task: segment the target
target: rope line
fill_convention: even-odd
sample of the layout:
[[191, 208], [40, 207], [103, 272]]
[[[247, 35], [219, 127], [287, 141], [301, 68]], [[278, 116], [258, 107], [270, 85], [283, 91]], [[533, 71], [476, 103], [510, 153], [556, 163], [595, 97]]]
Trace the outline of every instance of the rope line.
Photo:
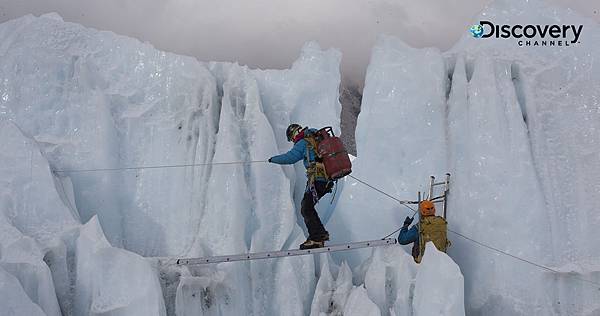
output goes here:
[[[557, 270], [551, 268], [537, 263], [520, 257], [514, 255], [494, 247], [488, 245], [473, 239], [450, 229], [447, 230], [454, 234], [474, 243], [480, 246], [496, 252], [513, 258], [515, 259], [529, 264], [542, 269], [558, 274], [561, 274], [561, 272]], [[600, 287], [600, 283], [586, 279], [581, 278], [574, 276], [568, 275], [574, 279], [592, 284]]]
[[[101, 172], [112, 171], [137, 170], [148, 169], [156, 169], [177, 168], [202, 166], [223, 165], [253, 164], [256, 163], [266, 163], [266, 160], [259, 160], [255, 161], [231, 162], [202, 163], [200, 164], [185, 164], [167, 165], [145, 166], [111, 168], [77, 169], [51, 170], [52, 172], [59, 173]], [[501, 254], [531, 265], [557, 274], [561, 274], [561, 272], [551, 268], [523, 258], [514, 255], [478, 241], [452, 230], [448, 229], [448, 231], [458, 236], [475, 244]], [[418, 212], [407, 204], [417, 204], [418, 202], [413, 201], [401, 200], [391, 195], [380, 189], [375, 187], [364, 181], [352, 175], [347, 175], [351, 178], [399, 203], [414, 212], [413, 216]], [[586, 279], [571, 275], [566, 275], [574, 279], [600, 287], [600, 283]], [[386, 239], [403, 228], [399, 228], [382, 239]]]
[[178, 168], [187, 167], [205, 166], [214, 165], [228, 165], [245, 164], [262, 163], [266, 163], [266, 160], [258, 160], [256, 161], [230, 162], [203, 163], [199, 164], [185, 164], [167, 165], [145, 166], [124, 167], [116, 168], [107, 168], [85, 169], [74, 169], [56, 170], [52, 170], [53, 172], [60, 173], [67, 173], [90, 172], [96, 172], [115, 171], [130, 170], [153, 169]]
[[[557, 270], [548, 267], [526, 259], [522, 258], [501, 250], [497, 248], [490, 246], [452, 230], [448, 229], [448, 231], [466, 240], [493, 251], [503, 255], [508, 256], [515, 259], [539, 268], [558, 274], [561, 274], [561, 272]], [[412, 203], [409, 201], [402, 201], [381, 190], [376, 188], [369, 184], [351, 175], [348, 176], [356, 180], [390, 198], [401, 203], [403, 205], [408, 206], [402, 203]], [[600, 286], [600, 283], [586, 279], [571, 275], [567, 275], [567, 277], [597, 286]], [[402, 226], [393, 232], [386, 236], [381, 239], [385, 239], [389, 237], [402, 229]]]
[[388, 238], [402, 229], [403, 226], [401, 226], [401, 227], [397, 229], [391, 233], [381, 239], [383, 240]]
[[371, 185], [366, 182], [359, 179], [352, 175], [347, 175], [350, 177], [361, 183], [390, 198], [396, 201], [402, 205], [408, 208], [412, 211], [414, 212], [413, 217], [417, 211], [408, 205], [406, 204], [416, 204], [419, 202], [411, 201], [401, 200]]

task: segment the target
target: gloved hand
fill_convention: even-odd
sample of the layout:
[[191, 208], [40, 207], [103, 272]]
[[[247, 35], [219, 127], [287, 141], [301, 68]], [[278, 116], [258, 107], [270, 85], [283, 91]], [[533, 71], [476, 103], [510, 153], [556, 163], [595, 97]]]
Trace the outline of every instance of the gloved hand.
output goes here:
[[272, 157], [267, 160], [269, 161], [267, 162], [272, 163]]
[[405, 220], [404, 221], [404, 226], [408, 226], [413, 222], [413, 218], [411, 218], [407, 216]]

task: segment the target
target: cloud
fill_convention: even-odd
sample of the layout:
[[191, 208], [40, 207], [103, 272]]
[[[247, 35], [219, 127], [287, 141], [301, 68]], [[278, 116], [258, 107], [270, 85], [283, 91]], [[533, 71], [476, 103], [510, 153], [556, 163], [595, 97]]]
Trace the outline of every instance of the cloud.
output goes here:
[[[31, 13], [37, 15], [49, 12], [58, 12], [65, 20], [147, 41], [162, 50], [194, 56], [203, 61], [233, 61], [259, 68], [287, 68], [296, 59], [303, 44], [308, 41], [317, 40], [323, 48], [335, 47], [343, 52], [342, 73], [344, 79], [358, 85], [362, 85], [371, 50], [378, 34], [390, 34], [400, 37], [414, 47], [436, 46], [443, 50], [448, 49], [463, 34], [476, 16], [490, 0], [457, 0], [451, 1], [433, 0], [411, 1], [386, 0], [207, 0], [41, 0], [0, 0], [0, 22]], [[551, 0], [555, 3], [568, 3], [577, 10], [600, 21], [599, 15], [592, 12], [600, 6], [595, 0]]]

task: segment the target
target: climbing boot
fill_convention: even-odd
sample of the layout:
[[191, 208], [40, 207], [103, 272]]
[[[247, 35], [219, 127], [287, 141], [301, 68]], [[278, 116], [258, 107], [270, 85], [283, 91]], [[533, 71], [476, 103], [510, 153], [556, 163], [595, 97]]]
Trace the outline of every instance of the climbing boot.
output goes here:
[[307, 249], [321, 248], [324, 247], [324, 241], [318, 241], [310, 239], [307, 239], [305, 242], [300, 245], [300, 249], [302, 250]]
[[318, 235], [311, 239], [321, 241], [329, 241], [330, 237], [328, 232], [325, 232], [325, 233]]

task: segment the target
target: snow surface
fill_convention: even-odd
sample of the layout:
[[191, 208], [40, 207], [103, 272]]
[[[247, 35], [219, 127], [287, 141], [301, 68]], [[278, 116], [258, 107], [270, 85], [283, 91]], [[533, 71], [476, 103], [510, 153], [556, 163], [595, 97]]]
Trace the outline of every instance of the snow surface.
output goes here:
[[[353, 163], [353, 175], [400, 199], [417, 199], [416, 192], [425, 190], [429, 176], [452, 172], [449, 218], [450, 257], [429, 246], [421, 265], [414, 264], [409, 247], [395, 246], [337, 254], [178, 268], [169, 257], [197, 257], [294, 248], [305, 239], [304, 226], [297, 210], [306, 182], [302, 166], [284, 167], [258, 162], [239, 165], [221, 165], [100, 172], [50, 172], [60, 170], [264, 160], [291, 147], [283, 135], [290, 121], [316, 127], [331, 125], [340, 132], [339, 67], [341, 56], [336, 50], [323, 50], [315, 43], [308, 43], [290, 70], [253, 70], [233, 63], [202, 63], [192, 58], [161, 52], [136, 40], [67, 23], [55, 14], [23, 17], [0, 25], [0, 182], [0, 305], [11, 315], [465, 315], [597, 315], [600, 309], [597, 288], [572, 277], [599, 282], [598, 215], [600, 160], [600, 71], [594, 68], [600, 34], [598, 24], [544, 3], [495, 1], [479, 17], [499, 23], [585, 24], [580, 45], [560, 48], [519, 47], [513, 42], [464, 36], [450, 52], [412, 48], [392, 37], [382, 36], [373, 51], [356, 130], [357, 156]], [[339, 182], [336, 196], [326, 195], [317, 207], [335, 243], [376, 239], [394, 231], [412, 211], [349, 177]], [[559, 273], [549, 272], [478, 246], [452, 232], [459, 233], [506, 252], [556, 269]]]

